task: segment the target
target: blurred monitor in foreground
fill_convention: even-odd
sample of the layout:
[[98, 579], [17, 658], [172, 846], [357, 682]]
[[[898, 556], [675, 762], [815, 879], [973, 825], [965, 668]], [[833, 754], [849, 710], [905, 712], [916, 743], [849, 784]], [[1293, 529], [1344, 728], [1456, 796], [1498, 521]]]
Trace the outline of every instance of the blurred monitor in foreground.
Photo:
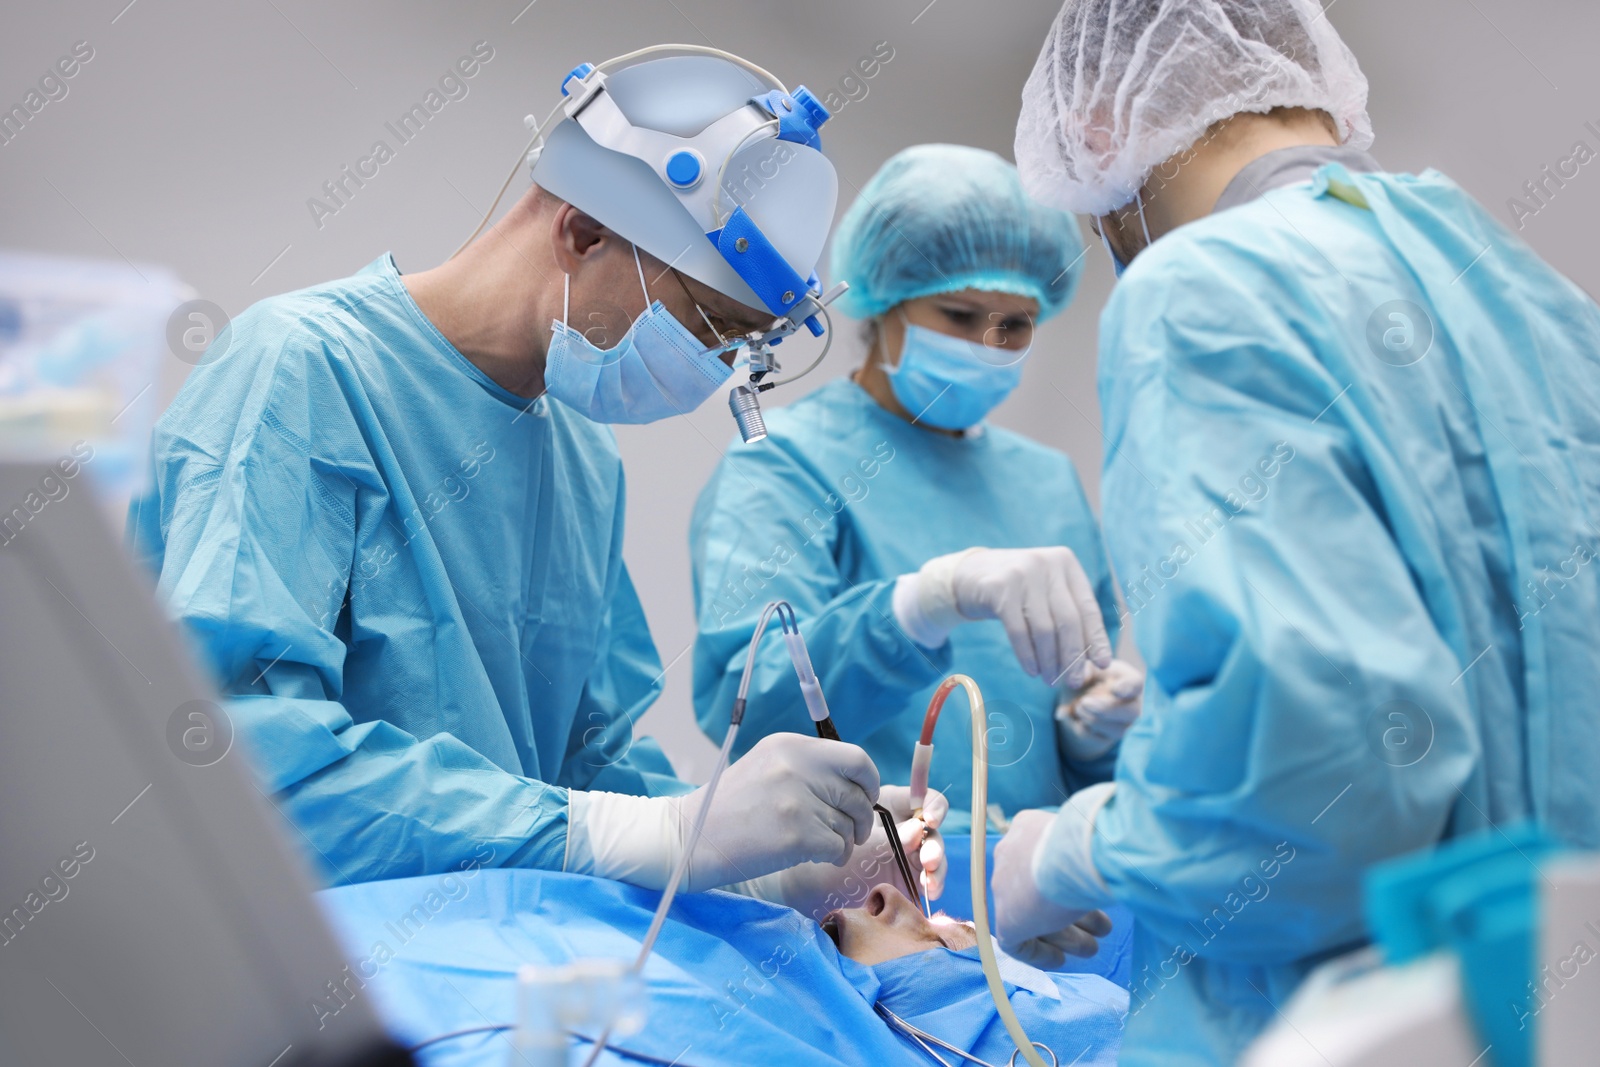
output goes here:
[[256, 789], [225, 715], [81, 482], [66, 475], [73, 456], [49, 464], [0, 461], [0, 538], [0, 887], [0, 1064], [207, 1067], [349, 1067], [412, 1062], [386, 1039], [310, 896], [311, 882], [280, 833], [280, 820]]

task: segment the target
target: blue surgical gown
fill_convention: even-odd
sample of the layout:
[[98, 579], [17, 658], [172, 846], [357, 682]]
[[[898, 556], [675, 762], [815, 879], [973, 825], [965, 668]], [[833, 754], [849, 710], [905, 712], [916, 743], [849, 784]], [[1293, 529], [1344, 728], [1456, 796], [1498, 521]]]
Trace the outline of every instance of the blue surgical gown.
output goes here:
[[563, 867], [568, 787], [638, 793], [683, 791], [657, 746], [632, 737], [632, 725], [659, 692], [659, 661], [622, 557], [624, 486], [612, 432], [553, 401], [528, 402], [497, 386], [450, 345], [413, 303], [388, 255], [353, 277], [262, 301], [239, 316], [219, 338], [225, 354], [195, 371], [155, 430], [152, 490], [130, 507], [130, 536], [159, 576], [159, 593], [195, 638], [231, 700], [226, 708], [264, 783], [333, 884], [441, 872], [474, 858], [484, 866]]
[[[997, 426], [960, 439], [933, 433], [886, 411], [853, 381], [840, 379], [767, 416], [768, 439], [756, 445], [732, 444], [697, 503], [690, 528], [699, 632], [694, 651], [695, 707], [701, 727], [716, 741], [723, 737], [758, 615], [767, 601], [782, 598], [792, 603], [840, 736], [867, 749], [886, 782], [907, 782], [912, 752], [933, 687], [953, 670], [971, 674], [983, 689], [990, 725], [990, 801], [1007, 813], [1060, 803], [1073, 788], [1110, 777], [1114, 756], [1077, 766], [1063, 758], [1054, 717], [1057, 690], [1022, 670], [999, 621], [959, 625], [940, 649], [926, 649], [912, 642], [895, 623], [891, 603], [895, 579], [935, 557], [977, 545], [999, 548], [1065, 545], [1076, 552], [1093, 584], [1114, 641], [1117, 630], [1115, 594], [1098, 527], [1069, 458]], [[746, 747], [773, 731], [814, 732], [776, 623], [760, 648], [738, 744]], [[950, 831], [970, 825], [971, 727], [964, 695], [947, 702], [937, 729], [931, 783], [945, 792], [953, 808]]]
[[1113, 798], [1097, 818], [1093, 862], [1138, 921], [1124, 1065], [1231, 1064], [1315, 961], [1363, 939], [1360, 880], [1370, 864], [1477, 828], [1531, 817], [1575, 846], [1600, 847], [1600, 560], [1600, 309], [1443, 175], [1352, 174], [1337, 166], [1164, 235], [1131, 265], [1102, 316], [1100, 386], [1106, 423], [1105, 530], [1149, 673], [1144, 715], [1123, 741]]

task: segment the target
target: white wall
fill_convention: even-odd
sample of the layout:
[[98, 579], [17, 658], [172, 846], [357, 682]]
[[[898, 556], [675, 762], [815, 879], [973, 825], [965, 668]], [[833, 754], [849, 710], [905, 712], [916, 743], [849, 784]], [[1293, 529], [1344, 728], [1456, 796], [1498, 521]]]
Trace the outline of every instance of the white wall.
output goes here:
[[[824, 92], [882, 40], [896, 56], [824, 131], [841, 176], [841, 210], [882, 159], [905, 145], [939, 139], [1010, 152], [1017, 96], [1057, 5], [1053, 0], [875, 0], [760, 0], [549, 0], [438, 4], [405, 2], [217, 4], [188, 0], [73, 2], [12, 6], [0, 38], [0, 106], [8, 107], [80, 39], [95, 55], [12, 143], [0, 146], [0, 246], [168, 264], [231, 314], [262, 297], [352, 272], [388, 249], [408, 271], [444, 258], [476, 222], [525, 139], [521, 116], [550, 109], [560, 75], [576, 63], [663, 41], [709, 43], [748, 55], [787, 80]], [[1339, 0], [1328, 11], [1371, 77], [1378, 157], [1392, 169], [1442, 168], [1509, 221], [1505, 201], [1583, 140], [1600, 151], [1600, 9], [1578, 0]], [[686, 541], [689, 508], [733, 431], [720, 397], [688, 420], [619, 432], [630, 475], [628, 556], [667, 668], [665, 697], [645, 720], [690, 777], [706, 773], [710, 749], [691, 724], [688, 647], [693, 637]], [[1103, 255], [1092, 249], [1077, 304], [1045, 329], [1022, 390], [1001, 409], [999, 421], [1072, 453], [1093, 494], [1102, 450], [1092, 379], [1096, 313], [1112, 283]], [[317, 225], [306, 203], [341, 166], [352, 163], [477, 40], [495, 49], [483, 71], [335, 215]], [[1585, 168], [1524, 226], [1524, 237], [1579, 283], [1600, 294], [1600, 161]], [[815, 381], [847, 372], [859, 354], [851, 343], [837, 348]], [[174, 360], [162, 385], [170, 393], [187, 368]]]

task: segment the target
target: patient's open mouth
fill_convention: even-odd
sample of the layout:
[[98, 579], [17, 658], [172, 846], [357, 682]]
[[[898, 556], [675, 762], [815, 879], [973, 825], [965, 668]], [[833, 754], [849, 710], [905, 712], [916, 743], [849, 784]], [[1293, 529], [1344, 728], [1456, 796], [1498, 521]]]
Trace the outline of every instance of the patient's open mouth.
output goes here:
[[835, 911], [826, 916], [820, 924], [823, 930], [827, 934], [837, 947], [840, 947], [840, 934], [839, 913]]

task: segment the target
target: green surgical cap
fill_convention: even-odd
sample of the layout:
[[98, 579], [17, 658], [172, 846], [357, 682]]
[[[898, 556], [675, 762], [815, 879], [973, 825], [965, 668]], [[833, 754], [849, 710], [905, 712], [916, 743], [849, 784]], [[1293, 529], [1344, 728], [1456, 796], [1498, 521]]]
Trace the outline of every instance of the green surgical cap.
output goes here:
[[872, 318], [907, 300], [966, 288], [1000, 292], [1037, 299], [1040, 322], [1052, 317], [1070, 303], [1082, 269], [1083, 245], [1077, 222], [1071, 214], [1034, 202], [1024, 192], [1015, 166], [992, 152], [960, 145], [932, 144], [911, 147], [890, 158], [864, 187], [836, 230], [831, 255], [832, 280], [850, 283], [836, 307], [855, 318]]

